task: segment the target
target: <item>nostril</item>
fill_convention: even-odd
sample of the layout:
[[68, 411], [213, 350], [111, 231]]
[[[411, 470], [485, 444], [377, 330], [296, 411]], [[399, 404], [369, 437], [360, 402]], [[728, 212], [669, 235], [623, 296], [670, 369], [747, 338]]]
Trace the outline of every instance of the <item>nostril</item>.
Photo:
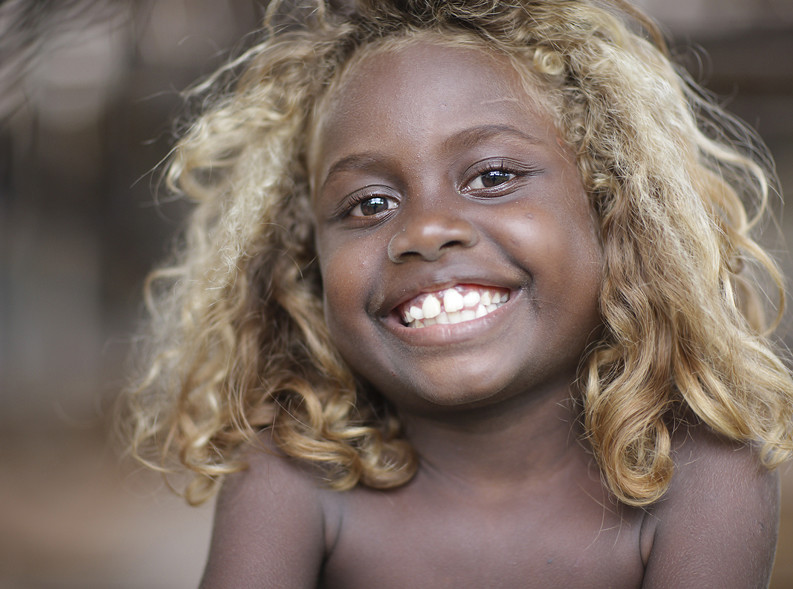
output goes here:
[[457, 246], [464, 247], [468, 247], [469, 245], [468, 243], [461, 240], [456, 240], [452, 241], [447, 242], [449, 243], [444, 243], [440, 248], [441, 250]]
[[447, 251], [451, 249], [472, 247], [478, 240], [477, 232], [471, 223], [464, 219], [445, 216], [437, 216], [431, 219], [425, 219], [420, 223], [404, 226], [389, 240], [388, 251], [389, 258], [396, 263], [402, 262], [413, 257], [417, 257], [427, 261], [434, 261], [438, 259]]

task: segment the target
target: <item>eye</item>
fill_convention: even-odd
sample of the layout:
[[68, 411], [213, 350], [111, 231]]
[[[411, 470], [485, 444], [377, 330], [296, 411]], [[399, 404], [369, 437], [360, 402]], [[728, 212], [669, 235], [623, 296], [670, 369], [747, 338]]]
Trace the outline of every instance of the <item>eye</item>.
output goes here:
[[468, 185], [469, 189], [474, 189], [491, 188], [509, 181], [516, 177], [516, 174], [500, 169], [495, 169], [493, 170], [489, 170], [479, 174]]
[[510, 193], [519, 187], [518, 182], [527, 177], [539, 173], [538, 169], [527, 163], [514, 160], [510, 158], [494, 158], [478, 162], [471, 166], [462, 176], [467, 179], [461, 186], [460, 191], [474, 196], [489, 197], [502, 196]]
[[365, 196], [360, 200], [350, 210], [349, 215], [355, 217], [367, 217], [376, 215], [395, 208], [399, 205], [393, 198], [377, 195], [375, 196]]

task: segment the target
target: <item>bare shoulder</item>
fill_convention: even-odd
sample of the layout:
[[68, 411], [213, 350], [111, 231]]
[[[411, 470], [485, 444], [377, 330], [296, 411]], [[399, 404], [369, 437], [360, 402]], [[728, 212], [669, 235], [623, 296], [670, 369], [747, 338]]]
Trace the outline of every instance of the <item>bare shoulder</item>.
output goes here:
[[773, 562], [779, 518], [779, 476], [762, 466], [755, 450], [749, 446], [732, 443], [715, 435], [703, 426], [678, 428], [673, 440], [673, 454], [675, 461], [675, 473], [668, 492], [649, 512], [648, 524], [653, 527], [652, 546], [647, 563], [644, 587], [751, 588], [767, 586]]
[[309, 471], [282, 454], [268, 440], [262, 440], [263, 446], [247, 449], [243, 457], [249, 465], [248, 469], [227, 477], [218, 496], [210, 552], [201, 585], [202, 589], [225, 587], [316, 587], [325, 547], [325, 517], [322, 502], [324, 491]]

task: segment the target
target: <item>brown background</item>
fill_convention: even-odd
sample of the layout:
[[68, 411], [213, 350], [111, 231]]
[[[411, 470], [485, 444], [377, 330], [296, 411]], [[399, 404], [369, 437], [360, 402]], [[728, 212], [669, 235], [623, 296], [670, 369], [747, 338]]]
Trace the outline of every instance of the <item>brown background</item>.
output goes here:
[[[197, 585], [205, 556], [211, 522], [211, 504], [195, 510], [169, 494], [157, 477], [122, 465], [107, 439], [110, 407], [123, 381], [125, 356], [139, 317], [141, 280], [154, 261], [163, 256], [183, 214], [183, 206], [166, 200], [153, 205], [158, 175], [150, 173], [171, 145], [173, 116], [181, 111], [178, 91], [219, 64], [229, 49], [240, 46], [262, 14], [255, 0], [64, 0], [56, 1], [8, 0], [0, 3], [0, 588], [189, 588]], [[693, 73], [744, 119], [757, 127], [776, 156], [783, 185], [793, 194], [793, 0], [644, 0], [641, 4], [662, 20]], [[793, 587], [793, 471], [784, 467], [782, 533], [772, 587]], [[788, 274], [793, 276], [788, 252], [775, 245]], [[790, 214], [782, 223], [783, 234], [792, 235]], [[23, 8], [37, 4], [43, 11], [28, 15]]]

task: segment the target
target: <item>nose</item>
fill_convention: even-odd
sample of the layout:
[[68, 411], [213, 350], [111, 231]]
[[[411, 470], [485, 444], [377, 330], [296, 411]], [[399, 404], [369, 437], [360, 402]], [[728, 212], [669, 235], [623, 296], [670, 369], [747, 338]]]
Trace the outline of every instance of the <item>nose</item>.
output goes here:
[[474, 246], [478, 240], [478, 235], [474, 226], [454, 210], [437, 210], [429, 211], [424, 207], [415, 214], [407, 216], [400, 230], [395, 233], [388, 244], [388, 255], [390, 260], [396, 263], [401, 263], [413, 257], [429, 261], [434, 261], [438, 259], [447, 251], [456, 247], [467, 248]]

